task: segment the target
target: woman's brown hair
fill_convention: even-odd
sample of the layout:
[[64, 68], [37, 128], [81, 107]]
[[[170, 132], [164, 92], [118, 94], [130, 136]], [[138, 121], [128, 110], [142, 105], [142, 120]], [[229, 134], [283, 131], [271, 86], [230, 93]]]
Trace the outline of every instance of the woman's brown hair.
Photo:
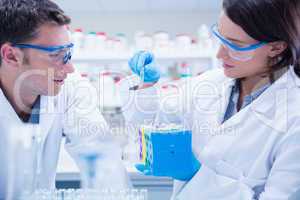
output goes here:
[[253, 38], [259, 41], [268, 42], [284, 41], [287, 45], [287, 49], [274, 59], [272, 59], [272, 65], [270, 66], [272, 71], [286, 67], [290, 65], [294, 66], [295, 73], [300, 77], [300, 65], [299, 61], [300, 57], [300, 0], [223, 0], [223, 8], [226, 14], [233, 22], [242, 27], [245, 32]]

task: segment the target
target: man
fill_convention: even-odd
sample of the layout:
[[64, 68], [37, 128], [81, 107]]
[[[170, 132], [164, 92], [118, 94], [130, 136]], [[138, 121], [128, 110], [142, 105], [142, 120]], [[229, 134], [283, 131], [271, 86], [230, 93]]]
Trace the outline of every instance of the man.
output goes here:
[[[67, 79], [68, 75], [75, 71], [70, 61], [72, 54], [73, 45], [70, 40], [67, 26], [70, 22], [70, 18], [54, 3], [49, 0], [0, 0], [0, 110], [0, 127], [13, 128], [28, 124], [32, 124], [33, 143], [37, 147], [35, 152], [37, 161], [35, 173], [35, 187], [53, 189], [55, 185], [55, 175], [61, 140], [66, 135], [66, 147], [76, 159], [82, 150], [87, 150], [90, 145], [96, 146], [98, 152], [104, 155], [108, 155], [114, 160], [112, 168], [115, 174], [125, 169], [121, 166], [119, 155], [103, 117], [97, 108], [97, 92], [87, 81], [75, 76]], [[1, 129], [1, 135], [6, 137], [9, 132]], [[109, 151], [115, 149], [115, 154]], [[22, 163], [15, 163], [21, 166]]]

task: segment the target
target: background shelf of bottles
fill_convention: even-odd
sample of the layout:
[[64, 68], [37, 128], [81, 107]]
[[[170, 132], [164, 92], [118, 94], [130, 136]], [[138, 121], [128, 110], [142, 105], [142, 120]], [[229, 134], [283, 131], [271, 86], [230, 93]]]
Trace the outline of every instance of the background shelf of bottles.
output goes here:
[[199, 28], [195, 36], [191, 36], [187, 34], [176, 34], [176, 36], [172, 38], [168, 32], [162, 31], [158, 31], [152, 34], [139, 31], [135, 35], [132, 41], [123, 33], [119, 33], [113, 36], [108, 35], [104, 32], [94, 32], [84, 33], [81, 29], [77, 29], [71, 32], [71, 37], [74, 44], [75, 44], [73, 62], [79, 72], [88, 77], [93, 76], [100, 73], [104, 70], [109, 70], [118, 71], [126, 74], [130, 74], [127, 62], [137, 51], [144, 50], [151, 51], [155, 56], [157, 64], [160, 68], [163, 77], [172, 79], [184, 76], [195, 76], [210, 68], [216, 67], [217, 63], [215, 56], [217, 47], [211, 36], [208, 26], [203, 24]]
[[116, 83], [125, 77], [131, 74], [130, 68], [128, 66], [128, 61], [137, 51], [144, 50], [150, 51], [154, 54], [156, 65], [159, 69], [161, 73], [161, 77], [160, 82], [163, 83], [188, 77], [196, 76], [209, 69], [217, 67], [218, 62], [215, 58], [217, 48], [216, 43], [212, 38], [208, 26], [203, 24], [199, 28], [194, 37], [187, 34], [177, 34], [172, 38], [170, 33], [163, 31], [158, 31], [152, 34], [137, 31], [132, 41], [124, 33], [119, 33], [113, 36], [108, 35], [104, 32], [94, 32], [84, 33], [81, 29], [77, 29], [70, 33], [72, 40], [75, 45], [74, 50], [73, 62], [76, 69], [83, 76], [88, 78], [98, 89], [103, 98], [100, 107], [118, 107], [120, 103], [118, 100], [118, 91], [116, 91]]

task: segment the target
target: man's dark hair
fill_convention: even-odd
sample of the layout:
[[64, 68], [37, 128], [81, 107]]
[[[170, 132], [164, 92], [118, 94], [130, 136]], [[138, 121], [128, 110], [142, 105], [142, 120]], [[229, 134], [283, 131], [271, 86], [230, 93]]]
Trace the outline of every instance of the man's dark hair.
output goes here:
[[[7, 42], [14, 43], [23, 43], [32, 39], [36, 37], [38, 33], [38, 28], [42, 25], [46, 23], [55, 23], [58, 25], [68, 25], [71, 21], [70, 19], [59, 6], [50, 0], [0, 0], [0, 49], [3, 44]], [[1, 56], [0, 58], [0, 65], [1, 63]]]

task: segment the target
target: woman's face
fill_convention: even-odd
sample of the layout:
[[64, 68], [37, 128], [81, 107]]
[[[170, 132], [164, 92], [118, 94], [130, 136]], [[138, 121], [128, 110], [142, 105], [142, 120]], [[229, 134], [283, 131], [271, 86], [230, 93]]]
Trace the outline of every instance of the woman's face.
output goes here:
[[[217, 58], [221, 60], [223, 64], [224, 72], [227, 77], [234, 78], [245, 78], [255, 76], [264, 73], [268, 72], [268, 65], [270, 57], [272, 50], [272, 46], [268, 44], [254, 50], [251, 54], [251, 58], [247, 60], [239, 60], [231, 56], [228, 49], [222, 45], [220, 47], [218, 51]], [[252, 38], [238, 25], [232, 22], [230, 18], [223, 12], [220, 17], [218, 24], [218, 30], [221, 36], [225, 37], [229, 41], [237, 45], [242, 47], [251, 45], [259, 42]]]

